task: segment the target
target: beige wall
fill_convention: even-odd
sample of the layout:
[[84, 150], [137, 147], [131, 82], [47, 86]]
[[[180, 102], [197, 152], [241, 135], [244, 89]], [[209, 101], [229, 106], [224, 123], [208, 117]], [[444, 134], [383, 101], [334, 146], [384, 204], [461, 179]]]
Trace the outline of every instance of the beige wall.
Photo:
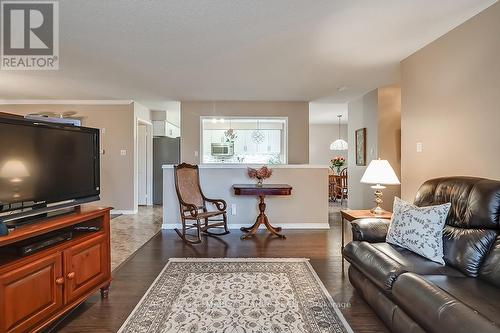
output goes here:
[[[388, 160], [401, 182], [401, 90], [400, 86], [390, 86], [378, 88], [378, 145], [377, 149], [378, 157]], [[401, 186], [390, 185], [383, 191], [384, 199], [384, 209], [392, 211], [394, 196], [401, 197]]]
[[[0, 111], [24, 115], [31, 112], [50, 111], [57, 112], [76, 111], [83, 116], [83, 125], [101, 129], [101, 147], [105, 153], [101, 155], [101, 198], [100, 205], [111, 206], [117, 210], [132, 211], [136, 209], [135, 202], [135, 190], [134, 154], [135, 148], [134, 127], [134, 103], [120, 105], [56, 105], [52, 104], [42, 105], [0, 105]], [[121, 156], [120, 150], [127, 150], [127, 156]]]
[[[336, 156], [342, 156], [347, 159], [348, 155], [347, 151], [330, 151], [330, 144], [338, 138], [338, 124], [311, 124], [309, 127], [309, 163], [315, 165], [330, 165], [330, 160]], [[348, 142], [348, 130], [346, 124], [342, 124], [340, 127], [340, 137]]]
[[[348, 158], [349, 176], [349, 207], [355, 209], [366, 209], [374, 206], [374, 191], [369, 184], [361, 184], [360, 180], [371, 160], [379, 158], [388, 160], [396, 173], [400, 177], [401, 151], [400, 147], [401, 123], [401, 89], [397, 86], [389, 86], [373, 90], [362, 97], [349, 103], [349, 119], [348, 126], [349, 144]], [[366, 166], [357, 166], [355, 155], [355, 130], [365, 127], [367, 131], [366, 154], [367, 161]], [[388, 186], [383, 192], [383, 209], [392, 210], [394, 196], [400, 196], [400, 186]]]
[[[273, 225], [289, 229], [293, 228], [304, 229], [328, 229], [328, 169], [323, 167], [292, 165], [278, 165], [273, 167], [273, 174], [269, 182], [290, 184], [293, 188], [291, 196], [266, 196], [266, 214]], [[220, 166], [208, 165], [201, 165], [200, 170], [200, 182], [205, 195], [210, 198], [221, 198], [227, 202], [228, 222], [230, 228], [238, 229], [242, 226], [249, 226], [253, 224], [258, 213], [258, 200], [253, 196], [235, 196], [232, 188], [232, 184], [242, 184], [255, 182], [249, 179], [244, 165], [231, 166], [227, 165]], [[179, 207], [174, 185], [173, 166], [163, 169], [163, 217], [164, 228], [178, 227], [180, 222]], [[233, 205], [236, 205], [236, 211], [232, 210]]]
[[[349, 196], [348, 203], [350, 208], [355, 209], [366, 209], [372, 207], [373, 196], [373, 192], [369, 186], [365, 184], [361, 184], [360, 180], [367, 166], [372, 159], [377, 158], [377, 138], [378, 128], [377, 111], [378, 99], [377, 90], [373, 90], [362, 97], [353, 101], [348, 104], [348, 114], [349, 118], [348, 125], [348, 136], [350, 144], [348, 151], [348, 174], [349, 178], [348, 185]], [[366, 152], [366, 157], [367, 161], [366, 166], [357, 166], [355, 155], [355, 131], [361, 128], [367, 128]]]
[[199, 164], [200, 156], [194, 156], [196, 151], [200, 155], [200, 116], [214, 116], [221, 117], [225, 116], [272, 117], [288, 117], [288, 164], [304, 164], [308, 163], [309, 157], [309, 107], [308, 102], [239, 102], [224, 101], [222, 102], [181, 102], [181, 158], [183, 162]]
[[[500, 156], [499, 152], [500, 132], [500, 2], [478, 15], [414, 54], [402, 62], [402, 195], [404, 199], [412, 200], [420, 184], [427, 179], [443, 176], [466, 175], [500, 179]], [[423, 143], [423, 152], [417, 154], [416, 147], [417, 142]]]

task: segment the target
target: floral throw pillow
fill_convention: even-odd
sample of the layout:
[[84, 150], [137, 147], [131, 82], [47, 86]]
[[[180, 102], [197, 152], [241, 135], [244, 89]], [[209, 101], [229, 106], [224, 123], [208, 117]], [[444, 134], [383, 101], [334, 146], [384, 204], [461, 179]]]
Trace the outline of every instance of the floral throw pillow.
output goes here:
[[444, 265], [443, 254], [443, 230], [451, 205], [450, 203], [426, 207], [418, 207], [395, 197], [394, 201], [393, 214], [385, 242], [400, 246], [433, 261]]

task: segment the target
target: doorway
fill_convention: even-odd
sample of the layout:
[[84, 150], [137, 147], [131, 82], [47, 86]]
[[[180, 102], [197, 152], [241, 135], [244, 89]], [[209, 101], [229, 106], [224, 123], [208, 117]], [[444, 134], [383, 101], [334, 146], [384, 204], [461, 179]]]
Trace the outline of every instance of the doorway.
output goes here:
[[151, 131], [150, 126], [146, 123], [138, 122], [137, 127], [137, 199], [138, 205], [150, 205], [152, 197], [150, 184], [152, 179], [152, 175], [150, 171], [151, 163]]

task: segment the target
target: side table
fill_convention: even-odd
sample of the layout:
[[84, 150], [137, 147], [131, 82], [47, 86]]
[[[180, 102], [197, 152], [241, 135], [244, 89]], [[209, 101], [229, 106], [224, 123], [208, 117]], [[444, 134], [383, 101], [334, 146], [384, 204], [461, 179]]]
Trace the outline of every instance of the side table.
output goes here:
[[292, 190], [292, 186], [285, 184], [264, 184], [260, 186], [253, 184], [235, 184], [233, 187], [235, 195], [249, 195], [258, 197], [259, 201], [259, 215], [258, 215], [255, 223], [250, 227], [243, 227], [239, 229], [245, 233], [240, 239], [247, 239], [255, 235], [260, 225], [262, 224], [273, 234], [283, 239], [287, 239], [285, 235], [281, 234], [281, 227], [273, 227], [269, 222], [265, 212], [266, 208], [266, 204], [264, 200], [266, 196], [286, 196], [291, 195]]

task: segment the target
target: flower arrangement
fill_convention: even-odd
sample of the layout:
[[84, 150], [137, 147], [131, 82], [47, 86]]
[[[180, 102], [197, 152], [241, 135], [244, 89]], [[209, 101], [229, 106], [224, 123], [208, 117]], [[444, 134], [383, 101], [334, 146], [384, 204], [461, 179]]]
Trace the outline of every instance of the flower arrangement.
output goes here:
[[257, 185], [262, 187], [263, 180], [271, 177], [273, 170], [267, 167], [268, 166], [264, 166], [259, 169], [248, 168], [247, 171], [248, 172], [248, 176], [252, 179], [257, 179], [258, 181]]
[[232, 129], [228, 129], [228, 130], [224, 132], [225, 141], [228, 143], [234, 143], [234, 142], [237, 137], [237, 136], [236, 132]]
[[336, 156], [329, 162], [331, 162], [331, 166], [330, 167], [332, 170], [337, 172], [337, 174], [340, 174], [341, 168], [345, 165], [346, 161], [344, 157], [340, 156]]

